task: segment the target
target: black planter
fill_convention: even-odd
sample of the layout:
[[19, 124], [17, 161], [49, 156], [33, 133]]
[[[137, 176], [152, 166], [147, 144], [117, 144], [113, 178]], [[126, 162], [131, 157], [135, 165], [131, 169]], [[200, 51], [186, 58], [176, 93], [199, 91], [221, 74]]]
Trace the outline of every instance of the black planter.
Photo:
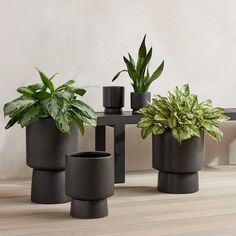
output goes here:
[[66, 155], [66, 194], [72, 198], [70, 216], [77, 218], [98, 218], [108, 216], [107, 198], [113, 195], [114, 191], [114, 158], [109, 153], [101, 152], [82, 152], [80, 153], [74, 153]]
[[124, 107], [124, 87], [116, 86], [106, 86], [108, 87], [103, 87], [103, 105], [105, 108], [105, 109], [104, 113], [109, 114], [122, 114], [122, 107]]
[[151, 98], [151, 94], [150, 92], [144, 93], [135, 92], [131, 92], [131, 107], [133, 110], [133, 114], [139, 114], [136, 112], [140, 109], [148, 106], [148, 101], [149, 103]]
[[202, 168], [203, 164], [204, 148], [204, 135], [202, 132], [201, 138], [195, 137], [184, 141], [181, 145], [175, 140], [170, 132], [166, 132], [161, 135], [153, 135], [153, 168], [159, 170], [158, 183], [158, 190], [162, 192], [171, 193], [191, 193], [195, 192], [199, 190], [198, 177], [198, 171]]
[[35, 122], [31, 125], [26, 128], [26, 153], [27, 165], [33, 168], [33, 173], [31, 191], [31, 202], [46, 204], [50, 204], [63, 203], [71, 200], [65, 194], [65, 154], [73, 151], [77, 151], [78, 139], [78, 130], [75, 124], [72, 125], [71, 135], [64, 134], [59, 131], [56, 126], [52, 118], [43, 118]]

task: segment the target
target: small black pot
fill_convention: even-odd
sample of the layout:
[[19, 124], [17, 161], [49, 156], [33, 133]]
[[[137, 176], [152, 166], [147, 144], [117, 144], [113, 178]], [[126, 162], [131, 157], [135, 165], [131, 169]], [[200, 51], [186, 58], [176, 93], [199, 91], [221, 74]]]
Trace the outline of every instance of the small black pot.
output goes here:
[[70, 216], [77, 218], [98, 218], [108, 216], [107, 198], [113, 195], [114, 191], [114, 158], [109, 153], [103, 152], [82, 152], [80, 153], [74, 153], [66, 155], [66, 194], [72, 198]]
[[198, 171], [203, 167], [204, 147], [204, 133], [201, 134], [201, 138], [195, 137], [184, 141], [181, 145], [175, 140], [171, 133], [168, 131], [161, 135], [153, 135], [153, 168], [159, 170], [158, 183], [158, 190], [162, 192], [171, 193], [191, 193], [199, 191], [198, 176]]
[[133, 114], [139, 114], [136, 112], [140, 109], [148, 106], [148, 101], [149, 103], [151, 98], [151, 94], [150, 92], [144, 93], [135, 92], [131, 92], [131, 107], [133, 110]]
[[31, 124], [30, 126], [26, 127], [26, 155], [27, 165], [33, 168], [33, 173], [31, 191], [31, 201], [36, 203], [49, 204], [53, 204], [67, 202], [71, 200], [65, 195], [65, 154], [73, 151], [77, 151], [78, 139], [78, 131], [77, 127], [73, 122], [72, 126], [71, 135], [61, 133], [57, 128], [53, 119], [51, 118], [42, 118]]
[[122, 107], [124, 107], [124, 92], [125, 88], [124, 87], [116, 86], [106, 86], [108, 87], [103, 87], [103, 105], [105, 108], [105, 109], [104, 113], [109, 114], [122, 114]]

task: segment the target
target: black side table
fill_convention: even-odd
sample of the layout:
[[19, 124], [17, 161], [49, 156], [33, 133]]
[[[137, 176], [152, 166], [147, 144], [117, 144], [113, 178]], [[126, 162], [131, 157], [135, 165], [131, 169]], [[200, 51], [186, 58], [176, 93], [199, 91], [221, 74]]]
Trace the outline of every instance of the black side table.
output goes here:
[[[125, 183], [125, 125], [132, 124], [137, 124], [140, 119], [143, 115], [133, 115], [131, 111], [127, 111], [122, 114], [112, 115], [105, 114], [102, 112], [96, 112], [97, 118], [97, 124], [95, 138], [95, 147], [96, 151], [105, 151], [106, 147], [106, 126], [110, 126], [114, 128], [114, 145], [115, 167], [115, 183]], [[225, 108], [225, 115], [228, 115], [230, 118], [230, 120], [236, 120], [236, 108]]]
[[97, 125], [95, 133], [95, 150], [98, 151], [105, 151], [106, 147], [106, 126], [110, 126], [114, 128], [114, 145], [115, 167], [115, 183], [124, 183], [125, 181], [125, 125], [130, 124], [137, 124], [140, 119], [143, 115], [133, 115], [131, 110], [126, 112], [123, 112], [123, 114], [115, 114], [111, 115], [109, 114], [105, 114], [102, 112], [98, 112], [96, 113], [97, 117]]

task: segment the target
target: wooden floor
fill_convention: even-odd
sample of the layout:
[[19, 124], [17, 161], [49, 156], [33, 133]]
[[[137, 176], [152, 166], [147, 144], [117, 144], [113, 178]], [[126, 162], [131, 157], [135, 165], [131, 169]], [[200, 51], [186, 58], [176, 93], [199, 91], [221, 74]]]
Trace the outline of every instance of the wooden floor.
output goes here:
[[225, 166], [216, 169], [208, 168], [200, 172], [200, 192], [193, 194], [178, 195], [172, 194], [164, 194], [156, 191], [156, 186], [157, 176], [155, 172], [143, 172], [127, 174], [127, 184], [117, 185], [115, 195], [109, 199], [109, 216], [105, 218], [90, 220], [73, 219], [69, 215], [70, 204], [48, 205], [41, 205], [30, 203], [30, 180], [5, 180], [0, 182], [0, 236], [24, 235], [59, 236], [78, 236], [82, 235], [91, 236], [97, 235], [126, 236], [135, 235], [148, 236], [152, 235], [193, 236], [221, 236], [236, 235], [236, 167]]

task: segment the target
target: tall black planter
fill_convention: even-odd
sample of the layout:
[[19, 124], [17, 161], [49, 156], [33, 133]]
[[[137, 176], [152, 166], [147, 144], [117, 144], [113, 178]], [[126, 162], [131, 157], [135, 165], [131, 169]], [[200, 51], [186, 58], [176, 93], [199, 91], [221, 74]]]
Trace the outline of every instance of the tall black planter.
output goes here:
[[125, 88], [120, 86], [105, 86], [107, 87], [103, 87], [103, 105], [105, 108], [105, 109], [104, 113], [109, 114], [122, 114], [122, 109], [124, 106], [124, 92]]
[[81, 153], [74, 153], [66, 155], [66, 194], [72, 198], [70, 215], [73, 217], [80, 218], [96, 218], [108, 216], [107, 198], [113, 195], [114, 191], [114, 158], [109, 153], [101, 152], [83, 152]]
[[158, 190], [162, 192], [171, 193], [191, 193], [195, 192], [199, 190], [198, 175], [198, 171], [202, 168], [203, 164], [204, 148], [204, 135], [202, 132], [201, 138], [195, 137], [184, 141], [181, 145], [175, 140], [170, 132], [166, 132], [162, 135], [153, 135], [153, 168], [159, 170], [158, 183]]
[[148, 101], [149, 103], [151, 98], [151, 94], [150, 92], [144, 93], [135, 92], [131, 92], [131, 107], [133, 110], [133, 114], [139, 114], [136, 112], [140, 109], [148, 106]]
[[31, 125], [26, 128], [26, 149], [27, 165], [33, 168], [33, 173], [31, 191], [31, 202], [46, 204], [50, 204], [63, 203], [71, 200], [65, 194], [65, 154], [73, 151], [77, 151], [78, 137], [78, 130], [75, 124], [72, 125], [71, 135], [64, 134], [59, 131], [56, 126], [52, 118], [43, 118], [35, 122]]

